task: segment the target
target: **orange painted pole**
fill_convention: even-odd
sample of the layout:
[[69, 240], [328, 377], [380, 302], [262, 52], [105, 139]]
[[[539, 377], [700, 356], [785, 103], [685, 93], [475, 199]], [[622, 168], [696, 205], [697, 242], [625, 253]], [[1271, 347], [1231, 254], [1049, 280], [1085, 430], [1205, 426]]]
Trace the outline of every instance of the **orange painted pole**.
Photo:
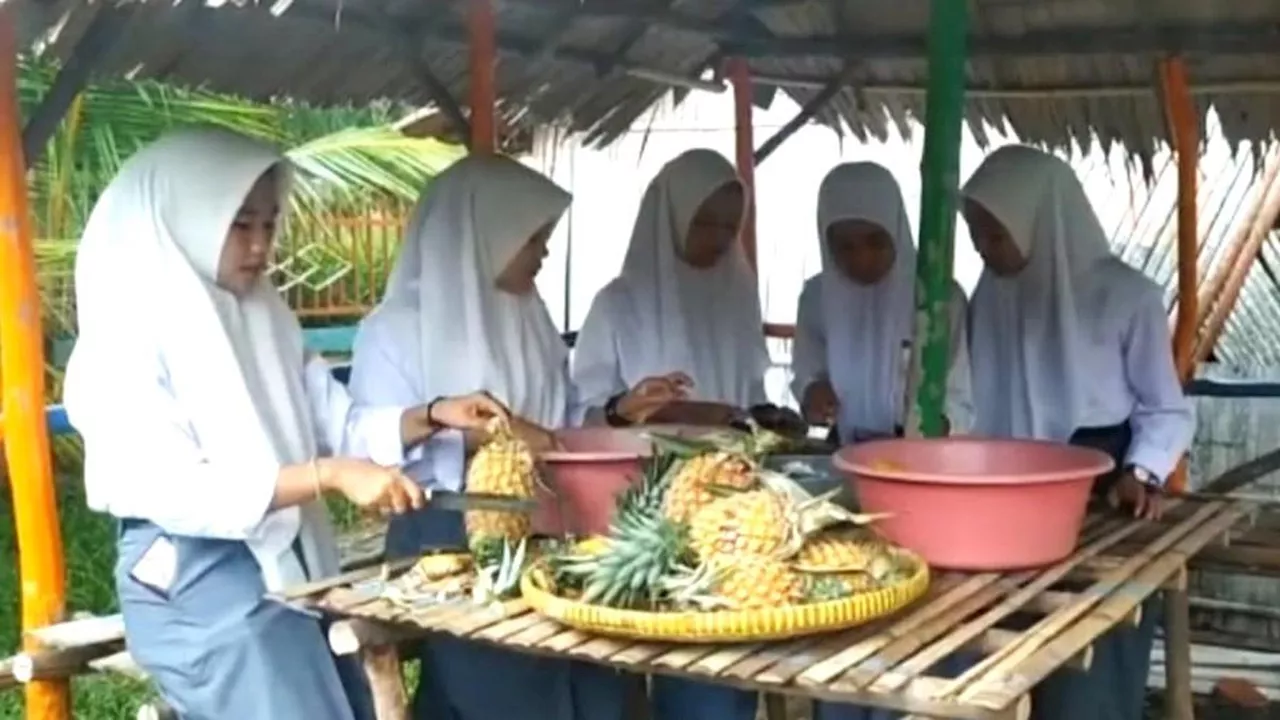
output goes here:
[[[44, 366], [40, 299], [37, 287], [32, 238], [28, 212], [17, 88], [17, 51], [15, 10], [11, 2], [0, 8], [0, 363], [3, 367], [3, 417], [5, 444], [18, 541], [22, 624], [24, 632], [63, 620], [65, 606], [64, 568], [57, 503], [52, 477], [50, 446], [44, 411]], [[69, 686], [65, 680], [32, 682], [26, 686], [26, 719], [31, 720], [66, 720], [70, 718]], [[24, 649], [35, 650], [32, 639], [24, 638]]]
[[469, 0], [468, 9], [469, 44], [469, 61], [470, 151], [479, 154], [494, 154], [496, 145], [496, 125], [495, 121], [496, 99], [496, 20], [491, 0]]
[[755, 190], [754, 130], [753, 124], [752, 83], [748, 62], [742, 58], [733, 58], [728, 61], [727, 73], [733, 89], [735, 116], [735, 148], [737, 171], [744, 186], [746, 206], [741, 235], [741, 240], [749, 265], [753, 270], [757, 270], [757, 252]]
[[[1181, 58], [1171, 57], [1160, 61], [1159, 73], [1171, 143], [1177, 155], [1178, 201], [1178, 304], [1173, 341], [1175, 363], [1179, 377], [1184, 385], [1192, 380], [1195, 370], [1195, 347], [1198, 331], [1198, 272], [1197, 173], [1199, 137], [1198, 117], [1189, 86], [1185, 65]], [[1172, 493], [1186, 492], [1188, 481], [1187, 464], [1183, 459], [1167, 486]]]

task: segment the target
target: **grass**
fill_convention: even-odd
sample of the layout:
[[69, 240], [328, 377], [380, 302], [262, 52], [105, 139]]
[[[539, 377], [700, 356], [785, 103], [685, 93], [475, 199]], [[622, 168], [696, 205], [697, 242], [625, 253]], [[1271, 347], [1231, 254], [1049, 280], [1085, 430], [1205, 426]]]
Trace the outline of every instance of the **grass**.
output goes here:
[[[115, 558], [115, 528], [112, 520], [89, 510], [85, 505], [78, 458], [73, 447], [57, 453], [56, 471], [59, 478], [59, 504], [67, 574], [67, 613], [88, 612], [96, 614], [111, 614], [118, 611], [112, 577]], [[154, 696], [147, 685], [126, 678], [110, 676], [89, 676], [73, 681], [73, 716], [78, 720], [119, 720], [133, 717], [139, 705]], [[7, 657], [17, 650], [20, 637], [20, 597], [17, 566], [18, 556], [11, 500], [7, 486], [0, 486], [0, 545], [0, 645], [0, 654]], [[0, 718], [15, 720], [22, 717], [22, 694], [20, 690], [0, 691]]]

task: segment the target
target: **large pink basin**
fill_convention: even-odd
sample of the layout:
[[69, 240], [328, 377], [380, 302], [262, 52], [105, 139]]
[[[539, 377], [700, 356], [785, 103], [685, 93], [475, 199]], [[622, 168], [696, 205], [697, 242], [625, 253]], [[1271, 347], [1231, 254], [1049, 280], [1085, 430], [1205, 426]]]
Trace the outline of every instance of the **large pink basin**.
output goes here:
[[863, 512], [893, 514], [877, 526], [885, 537], [922, 555], [932, 565], [941, 568], [990, 571], [1034, 568], [1051, 564], [1068, 556], [1076, 546], [1094, 479], [1115, 467], [1111, 457], [1094, 450], [1046, 442], [958, 437], [934, 439], [892, 439], [867, 442], [841, 448], [833, 463], [852, 485]]
[[651, 445], [643, 433], [653, 432], [671, 435], [696, 435], [707, 430], [683, 426], [647, 426], [631, 428], [592, 427], [557, 431], [557, 436], [565, 450], [545, 453], [541, 457], [544, 483], [555, 493], [540, 489], [538, 493], [539, 506], [533, 517], [533, 532], [549, 536], [602, 534], [607, 533], [618, 495], [641, 476], [643, 460], [651, 454]]

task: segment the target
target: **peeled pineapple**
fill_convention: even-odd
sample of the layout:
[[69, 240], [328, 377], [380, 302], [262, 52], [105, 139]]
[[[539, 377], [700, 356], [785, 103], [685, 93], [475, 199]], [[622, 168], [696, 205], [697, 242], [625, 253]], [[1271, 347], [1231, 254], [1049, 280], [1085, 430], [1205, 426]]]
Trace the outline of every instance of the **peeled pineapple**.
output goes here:
[[749, 490], [755, 483], [754, 469], [751, 462], [744, 456], [729, 452], [712, 452], [699, 455], [685, 462], [673, 478], [665, 496], [664, 512], [669, 519], [676, 522], [689, 522], [695, 513], [715, 500], [714, 487], [727, 488], [737, 490]]
[[735, 560], [725, 567], [713, 589], [714, 594], [736, 609], [754, 609], [783, 607], [801, 602], [805, 595], [805, 584], [803, 576], [796, 572], [783, 561], [765, 557], [749, 556]]
[[[534, 496], [538, 482], [537, 470], [533, 453], [527, 444], [513, 433], [507, 423], [496, 419], [489, 427], [489, 439], [475, 454], [468, 469], [466, 486], [467, 492], [486, 493], [529, 499]], [[465, 524], [469, 545], [474, 553], [488, 555], [495, 547], [500, 548], [504, 542], [517, 545], [531, 534], [531, 520], [527, 514], [485, 510], [474, 510], [465, 513]]]
[[690, 520], [690, 545], [701, 560], [708, 561], [718, 557], [749, 555], [771, 557], [783, 554], [791, 534], [791, 524], [785, 499], [769, 490], [754, 490], [717, 499], [695, 513]]

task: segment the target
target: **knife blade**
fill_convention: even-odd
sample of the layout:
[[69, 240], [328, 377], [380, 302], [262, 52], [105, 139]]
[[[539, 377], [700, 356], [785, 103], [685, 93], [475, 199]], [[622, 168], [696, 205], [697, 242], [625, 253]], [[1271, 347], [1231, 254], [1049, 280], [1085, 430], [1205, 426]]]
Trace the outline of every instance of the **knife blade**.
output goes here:
[[427, 489], [425, 493], [428, 507], [451, 511], [465, 511], [482, 510], [526, 514], [532, 513], [538, 506], [537, 500], [532, 499], [485, 493], [464, 493]]

